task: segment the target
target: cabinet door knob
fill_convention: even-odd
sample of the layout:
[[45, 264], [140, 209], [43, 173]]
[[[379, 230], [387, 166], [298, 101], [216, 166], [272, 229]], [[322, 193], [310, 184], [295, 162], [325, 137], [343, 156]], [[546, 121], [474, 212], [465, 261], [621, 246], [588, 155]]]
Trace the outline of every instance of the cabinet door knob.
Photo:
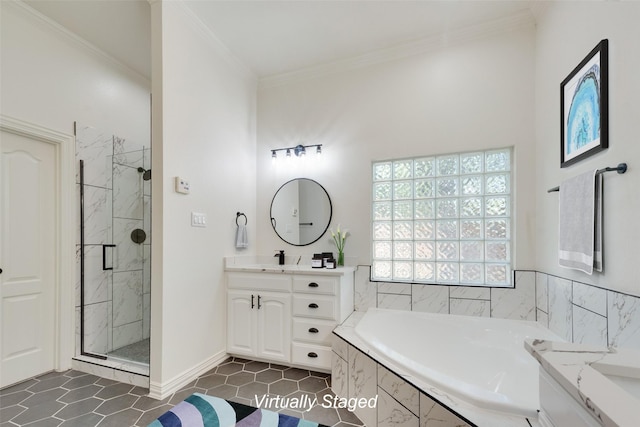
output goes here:
[[254, 301], [254, 296], [252, 293], [251, 298], [251, 308], [252, 310], [255, 306]]
[[316, 288], [320, 285], [316, 284], [318, 283], [312, 282], [307, 285], [312, 288]]
[[312, 358], [316, 358], [319, 356], [314, 352], [310, 352], [309, 354], [308, 352], [308, 357]]
[[310, 308], [315, 309], [319, 307], [318, 304], [314, 303], [312, 303], [307, 306]]
[[258, 294], [257, 303], [257, 309], [259, 310], [261, 307], [261, 302], [260, 304], [261, 298], [260, 294], [259, 296]]
[[308, 332], [311, 333], [317, 333], [320, 331], [316, 328], [313, 328], [313, 327], [309, 329]]

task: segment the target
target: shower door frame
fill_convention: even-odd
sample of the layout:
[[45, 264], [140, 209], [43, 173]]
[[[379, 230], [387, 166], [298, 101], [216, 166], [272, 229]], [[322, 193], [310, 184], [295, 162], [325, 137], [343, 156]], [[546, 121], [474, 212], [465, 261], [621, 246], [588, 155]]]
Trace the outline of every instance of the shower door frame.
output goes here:
[[[145, 268], [145, 261], [150, 264], [150, 244], [143, 245], [128, 234], [129, 227], [142, 229], [151, 235], [150, 189], [150, 182], [151, 148], [133, 141], [76, 122], [74, 126], [76, 137], [76, 163], [78, 170], [79, 203], [77, 268], [80, 275], [75, 301], [80, 323], [76, 331], [76, 355], [94, 358], [96, 364], [113, 361], [149, 365], [146, 361], [111, 354], [115, 350], [140, 341], [149, 340], [150, 312], [149, 304], [150, 280]], [[116, 287], [115, 274], [119, 275], [119, 297], [139, 297], [137, 306], [118, 304], [119, 308], [126, 306], [128, 310], [116, 312], [115, 293]], [[125, 330], [115, 342], [116, 329]], [[100, 267], [98, 254], [102, 246], [102, 261]], [[116, 195], [125, 197], [116, 205]], [[136, 203], [130, 206], [132, 195]], [[102, 229], [105, 219], [108, 225]], [[144, 180], [145, 171], [148, 178]]]
[[85, 351], [85, 323], [84, 319], [85, 313], [85, 241], [84, 237], [85, 233], [84, 226], [84, 160], [80, 159], [79, 164], [80, 203], [80, 258], [80, 355], [91, 357], [102, 360], [107, 360], [107, 356], [95, 353]]

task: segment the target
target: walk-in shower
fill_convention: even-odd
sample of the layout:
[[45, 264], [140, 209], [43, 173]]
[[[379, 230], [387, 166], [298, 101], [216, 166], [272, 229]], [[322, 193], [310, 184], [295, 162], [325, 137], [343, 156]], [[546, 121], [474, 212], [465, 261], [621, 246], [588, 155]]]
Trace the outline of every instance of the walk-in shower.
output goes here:
[[78, 276], [76, 306], [78, 329], [77, 350], [75, 354], [92, 357], [98, 365], [104, 360], [126, 364], [149, 365], [150, 298], [151, 198], [151, 151], [148, 143], [133, 142], [113, 134], [76, 123], [77, 184], [79, 199], [79, 217], [77, 247]]

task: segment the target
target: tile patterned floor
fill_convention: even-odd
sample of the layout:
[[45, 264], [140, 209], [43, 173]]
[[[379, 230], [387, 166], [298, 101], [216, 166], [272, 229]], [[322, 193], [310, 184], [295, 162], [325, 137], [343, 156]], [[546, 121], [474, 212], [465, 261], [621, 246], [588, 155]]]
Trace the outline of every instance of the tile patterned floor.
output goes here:
[[[0, 427], [19, 426], [48, 427], [90, 427], [94, 426], [107, 427], [146, 426], [157, 417], [194, 392], [198, 392], [254, 406], [256, 395], [300, 397], [306, 395], [310, 398], [317, 397], [320, 403], [326, 394], [334, 396], [330, 389], [330, 375], [278, 365], [236, 358], [230, 359], [206, 373], [166, 399], [159, 401], [147, 397], [148, 390], [72, 370], [60, 373], [52, 372], [0, 391]], [[353, 414], [344, 409], [324, 408], [318, 405], [309, 411], [303, 413], [287, 409], [281, 412], [334, 427], [346, 427], [363, 426], [360, 420]]]

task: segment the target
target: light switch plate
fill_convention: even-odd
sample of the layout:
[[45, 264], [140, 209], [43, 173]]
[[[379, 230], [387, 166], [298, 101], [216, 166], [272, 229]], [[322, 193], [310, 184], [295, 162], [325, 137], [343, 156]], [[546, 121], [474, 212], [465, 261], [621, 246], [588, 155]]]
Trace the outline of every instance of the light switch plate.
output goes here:
[[206, 227], [206, 214], [203, 213], [193, 212], [191, 214], [191, 226], [194, 227]]

